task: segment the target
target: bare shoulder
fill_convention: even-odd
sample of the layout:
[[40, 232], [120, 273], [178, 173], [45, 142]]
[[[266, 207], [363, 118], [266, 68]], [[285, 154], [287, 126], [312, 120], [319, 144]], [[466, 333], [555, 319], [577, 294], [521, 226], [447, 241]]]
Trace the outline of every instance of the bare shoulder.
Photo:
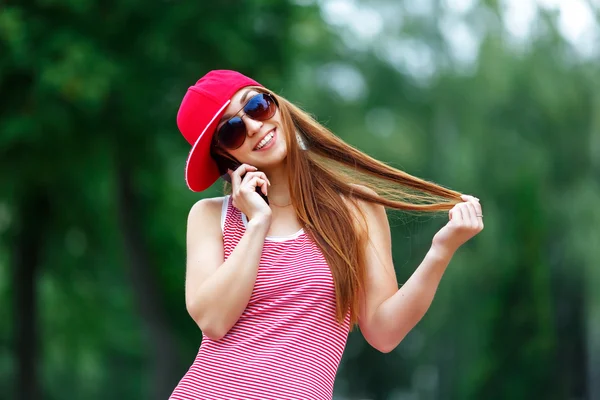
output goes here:
[[[381, 227], [385, 229], [388, 227], [387, 216], [385, 209], [385, 207], [379, 204], [357, 199], [349, 199], [344, 197], [345, 202], [353, 215], [358, 228], [369, 231], [375, 228]], [[357, 184], [351, 184], [351, 186], [355, 188], [355, 190], [376, 196], [377, 194], [374, 190], [366, 186]]]
[[198, 200], [191, 208], [190, 215], [205, 213], [210, 213], [216, 211], [220, 213], [223, 202], [226, 197], [215, 197], [213, 198], [206, 198]]
[[377, 193], [372, 189], [364, 185], [356, 184], [350, 184], [356, 191], [360, 191], [365, 193], [373, 195], [377, 195]]
[[190, 308], [194, 303], [194, 295], [199, 287], [223, 262], [223, 237], [220, 222], [223, 197], [207, 198], [198, 201], [191, 207], [188, 218], [186, 241], [186, 304], [191, 315], [195, 315]]
[[202, 227], [206, 231], [205, 229], [218, 228], [220, 232], [220, 222], [223, 202], [225, 198], [223, 197], [215, 197], [213, 198], [205, 198], [198, 201], [191, 207], [188, 217], [188, 230]]

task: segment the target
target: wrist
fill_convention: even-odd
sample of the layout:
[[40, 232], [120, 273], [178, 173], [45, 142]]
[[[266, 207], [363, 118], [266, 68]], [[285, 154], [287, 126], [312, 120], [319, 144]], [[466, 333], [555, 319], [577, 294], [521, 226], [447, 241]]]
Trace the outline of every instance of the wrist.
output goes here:
[[247, 226], [247, 230], [255, 234], [261, 234], [266, 235], [270, 227], [271, 221], [271, 215], [257, 215], [249, 220]]
[[435, 259], [439, 259], [441, 261], [450, 261], [457, 249], [451, 248], [451, 247], [444, 245], [437, 244], [433, 243], [428, 253], [429, 256]]

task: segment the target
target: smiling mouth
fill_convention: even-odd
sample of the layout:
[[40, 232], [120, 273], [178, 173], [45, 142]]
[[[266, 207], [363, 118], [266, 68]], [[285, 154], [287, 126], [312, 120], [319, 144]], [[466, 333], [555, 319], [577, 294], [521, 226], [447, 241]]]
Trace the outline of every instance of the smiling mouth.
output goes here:
[[267, 145], [272, 141], [274, 137], [275, 129], [274, 129], [266, 135], [257, 145], [254, 149], [255, 150], [259, 150]]

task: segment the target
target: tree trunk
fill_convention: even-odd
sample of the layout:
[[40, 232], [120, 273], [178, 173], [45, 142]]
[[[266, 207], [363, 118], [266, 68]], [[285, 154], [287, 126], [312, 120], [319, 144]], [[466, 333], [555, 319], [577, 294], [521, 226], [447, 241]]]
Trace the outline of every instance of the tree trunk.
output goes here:
[[175, 341], [171, 332], [166, 318], [164, 309], [160, 301], [161, 295], [151, 266], [149, 252], [143, 238], [142, 231], [139, 222], [139, 205], [132, 183], [132, 173], [126, 161], [122, 158], [117, 160], [117, 187], [118, 219], [124, 242], [124, 249], [129, 262], [129, 271], [135, 299], [147, 339], [148, 348], [153, 364], [152, 379], [153, 385], [149, 398], [162, 399], [168, 398], [176, 383], [177, 362]]
[[16, 230], [13, 243], [13, 281], [14, 295], [13, 308], [16, 368], [16, 398], [20, 400], [35, 400], [40, 399], [40, 394], [38, 374], [39, 357], [37, 296], [36, 285], [43, 244], [44, 225], [48, 215], [48, 206], [47, 199], [40, 189], [32, 193], [27, 193], [21, 200], [17, 213]]

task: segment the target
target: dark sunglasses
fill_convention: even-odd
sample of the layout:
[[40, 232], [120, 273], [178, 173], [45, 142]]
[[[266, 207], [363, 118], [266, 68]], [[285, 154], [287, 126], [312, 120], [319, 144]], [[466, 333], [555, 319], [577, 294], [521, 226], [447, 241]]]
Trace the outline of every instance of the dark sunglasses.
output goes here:
[[245, 141], [247, 134], [246, 126], [243, 120], [243, 116], [247, 116], [256, 121], [264, 121], [273, 117], [277, 108], [277, 103], [274, 97], [267, 93], [261, 93], [252, 96], [240, 111], [245, 112], [242, 117], [238, 116], [239, 112], [233, 117], [225, 122], [217, 131], [215, 135], [216, 142], [225, 149], [234, 150], [242, 146]]

